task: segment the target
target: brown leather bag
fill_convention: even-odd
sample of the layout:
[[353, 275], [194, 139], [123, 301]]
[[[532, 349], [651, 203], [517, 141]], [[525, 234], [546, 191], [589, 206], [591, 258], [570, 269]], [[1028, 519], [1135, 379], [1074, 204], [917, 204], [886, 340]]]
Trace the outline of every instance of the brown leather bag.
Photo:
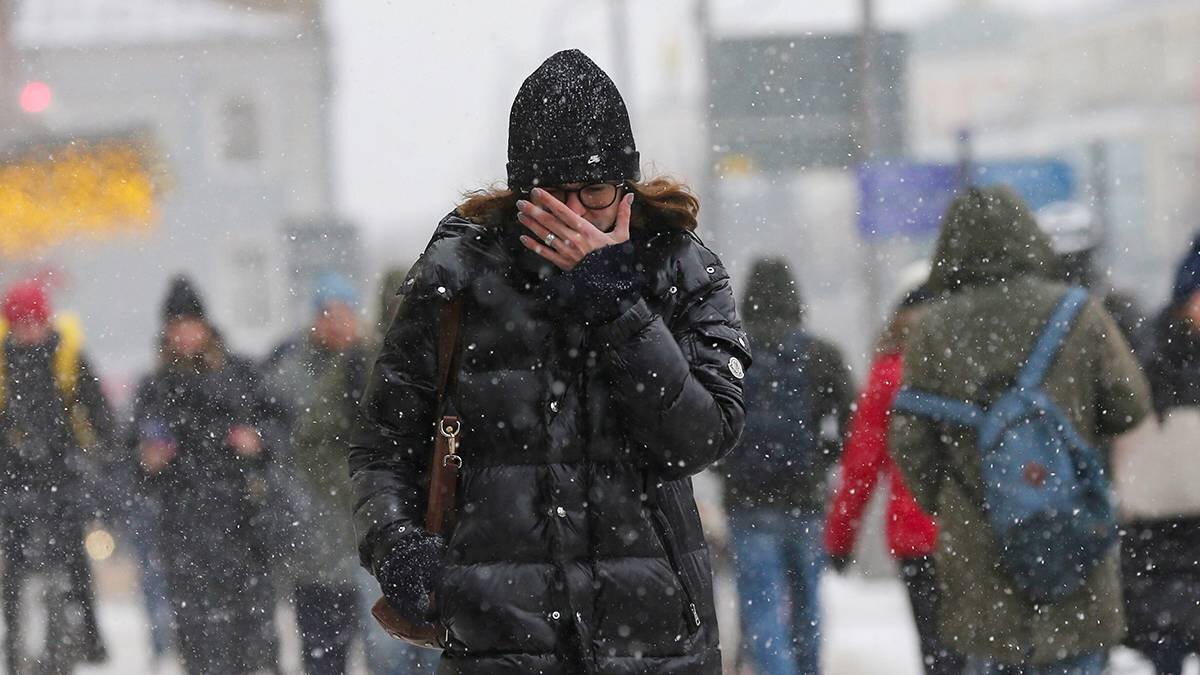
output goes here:
[[[444, 403], [447, 390], [457, 376], [458, 336], [463, 314], [463, 302], [460, 296], [454, 298], [442, 309], [439, 319], [438, 351], [437, 410], [442, 415], [437, 426], [433, 455], [431, 461], [425, 527], [430, 534], [441, 534], [452, 519], [459, 471], [462, 466], [462, 458], [458, 451], [461, 440], [461, 423], [455, 415], [445, 415]], [[372, 614], [381, 627], [391, 636], [417, 646], [434, 649], [444, 648], [448, 639], [448, 631], [440, 625], [414, 622], [402, 617], [382, 596], [373, 604]], [[430, 595], [431, 606], [435, 599]]]

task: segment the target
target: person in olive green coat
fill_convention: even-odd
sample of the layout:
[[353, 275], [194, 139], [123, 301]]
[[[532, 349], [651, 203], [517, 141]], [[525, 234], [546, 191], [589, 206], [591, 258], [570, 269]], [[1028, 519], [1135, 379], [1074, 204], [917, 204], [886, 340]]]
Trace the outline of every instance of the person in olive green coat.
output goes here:
[[288, 529], [291, 536], [284, 558], [285, 573], [293, 585], [293, 601], [301, 640], [303, 669], [306, 675], [322, 675], [345, 672], [351, 657], [351, 644], [361, 632], [358, 596], [355, 581], [357, 565], [354, 541], [350, 533], [350, 482], [344, 455], [345, 433], [357, 416], [357, 404], [365, 384], [368, 356], [360, 334], [356, 287], [351, 281], [336, 274], [324, 274], [317, 280], [312, 324], [298, 335], [278, 347], [263, 366], [264, 378], [282, 395], [288, 408], [285, 468], [293, 479], [288, 485], [295, 515]]
[[[935, 559], [946, 590], [941, 623], [942, 639], [984, 664], [985, 672], [1099, 673], [1108, 647], [1118, 644], [1124, 631], [1116, 549], [1094, 570], [1082, 589], [1062, 601], [1036, 606], [1018, 593], [1000, 567], [1000, 558], [987, 517], [980, 508], [983, 494], [975, 432], [900, 413], [893, 414], [890, 433], [896, 459], [921, 506], [936, 516], [942, 527]], [[986, 406], [1010, 387], [1017, 372], [1067, 286], [1057, 281], [1056, 261], [1047, 237], [1040, 231], [1024, 203], [1007, 188], [971, 188], [953, 201], [944, 219], [930, 279], [931, 290], [942, 295], [915, 330], [905, 352], [907, 386]], [[1150, 409], [1148, 386], [1122, 334], [1098, 300], [1092, 298], [1081, 311], [1047, 377], [1044, 388], [1091, 444], [1134, 427]]]

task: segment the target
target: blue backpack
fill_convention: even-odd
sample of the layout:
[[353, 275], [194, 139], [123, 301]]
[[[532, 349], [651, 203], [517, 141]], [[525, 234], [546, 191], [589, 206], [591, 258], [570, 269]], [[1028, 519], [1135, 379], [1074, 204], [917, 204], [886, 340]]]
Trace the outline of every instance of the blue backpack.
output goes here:
[[[1059, 600], [1082, 588], [1092, 570], [1101, 563], [1117, 540], [1118, 531], [1107, 478], [1098, 450], [1086, 444], [1066, 414], [1052, 401], [1043, 388], [1044, 379], [1089, 294], [1081, 288], [1071, 288], [1059, 303], [1010, 389], [986, 409], [970, 403], [904, 387], [897, 396], [893, 410], [972, 429], [976, 432], [983, 486], [981, 507], [988, 516], [1003, 569], [1020, 592], [1035, 603]], [[968, 495], [977, 494], [958, 477]]]

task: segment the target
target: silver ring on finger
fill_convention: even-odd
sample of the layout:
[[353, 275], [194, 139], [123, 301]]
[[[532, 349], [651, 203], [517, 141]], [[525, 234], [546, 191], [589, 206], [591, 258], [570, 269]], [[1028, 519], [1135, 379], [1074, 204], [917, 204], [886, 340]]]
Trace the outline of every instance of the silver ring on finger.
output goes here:
[[555, 234], [549, 232], [544, 239], [544, 243], [548, 246], [552, 246], [554, 242], [557, 238]]

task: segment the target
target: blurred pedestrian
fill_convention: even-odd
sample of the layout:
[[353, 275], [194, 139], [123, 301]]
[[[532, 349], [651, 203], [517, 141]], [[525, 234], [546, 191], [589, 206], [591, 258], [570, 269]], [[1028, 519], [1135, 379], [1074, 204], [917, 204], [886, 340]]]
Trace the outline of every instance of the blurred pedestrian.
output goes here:
[[1050, 203], [1035, 214], [1040, 228], [1050, 237], [1051, 245], [1057, 258], [1059, 275], [1063, 282], [1089, 289], [1099, 298], [1136, 354], [1141, 355], [1151, 338], [1146, 320], [1133, 297], [1112, 288], [1106, 276], [1096, 269], [1097, 257], [1104, 240], [1103, 226], [1095, 211], [1080, 202], [1059, 202]]
[[959, 675], [966, 659], [951, 646], [942, 641], [938, 633], [938, 619], [942, 593], [937, 579], [934, 555], [937, 545], [937, 524], [916, 502], [895, 465], [888, 443], [888, 428], [892, 403], [903, 381], [903, 348], [911, 329], [919, 321], [923, 307], [931, 298], [927, 288], [921, 287], [907, 294], [880, 338], [867, 380], [850, 423], [845, 451], [842, 456], [841, 482], [836, 491], [826, 522], [825, 543], [835, 568], [841, 571], [849, 564], [868, 504], [881, 481], [886, 481], [889, 489], [885, 525], [889, 553], [899, 562], [901, 575], [906, 587], [920, 643], [925, 672], [931, 675]]
[[[982, 673], [1069, 673], [1100, 675], [1107, 651], [1123, 634], [1118, 561], [1107, 480], [1096, 443], [1136, 425], [1150, 407], [1147, 385], [1125, 339], [1101, 304], [1059, 282], [1053, 250], [1023, 202], [1006, 188], [972, 188], [955, 198], [945, 216], [934, 259], [929, 288], [941, 296], [915, 328], [904, 350], [905, 388], [899, 395], [889, 428], [894, 457], [919, 504], [937, 519], [940, 529], [936, 571], [945, 588], [940, 624], [942, 640], [961, 649]], [[1038, 510], [1046, 503], [1064, 506]]]
[[[508, 187], [474, 193], [442, 222], [404, 287], [402, 300], [367, 385], [364, 428], [350, 450], [359, 549], [394, 610], [410, 621], [435, 621], [445, 645], [439, 669], [445, 673], [719, 673], [721, 665], [709, 563], [689, 478], [724, 455], [737, 440], [743, 421], [741, 383], [749, 357], [725, 268], [694, 234], [698, 202], [683, 185], [668, 179], [639, 180], [638, 157], [624, 103], [609, 77], [578, 50], [554, 54], [523, 83], [510, 114]], [[424, 523], [434, 430], [443, 416], [457, 417], [461, 446], [450, 445], [461, 462], [452, 526], [445, 538], [429, 534]], [[449, 367], [444, 408], [438, 407], [438, 363]], [[452, 348], [450, 327], [457, 327], [460, 343]]]
[[[742, 629], [742, 641], [761, 675], [788, 675], [819, 672], [821, 636], [817, 586], [826, 564], [822, 540], [827, 474], [839, 456], [852, 401], [850, 374], [838, 349], [804, 328], [804, 308], [795, 279], [785, 261], [764, 258], [753, 265], [741, 304], [745, 324], [756, 351], [756, 368], [745, 376], [746, 425], [739, 445], [722, 464], [725, 477], [725, 502], [733, 545]], [[783, 608], [791, 608], [787, 619]]]
[[346, 672], [352, 641], [361, 632], [358, 596], [354, 580], [358, 565], [351, 523], [350, 481], [345, 465], [345, 444], [363, 390], [367, 361], [359, 324], [357, 291], [348, 279], [329, 272], [319, 277], [314, 299], [312, 323], [299, 334], [273, 350], [262, 371], [270, 390], [280, 395], [290, 409], [286, 452], [289, 464], [297, 470], [302, 503], [292, 544], [286, 555], [302, 649], [302, 664], [309, 675], [340, 674]]
[[[48, 297], [40, 281], [30, 280], [14, 284], [4, 296], [0, 329], [0, 469], [4, 477], [0, 491], [0, 515], [3, 521], [3, 603], [5, 664], [9, 673], [24, 672], [27, 664], [44, 673], [70, 673], [79, 662], [100, 663], [107, 657], [97, 623], [91, 570], [83, 548], [85, 527], [90, 517], [86, 496], [95, 480], [96, 463], [88, 455], [98, 455], [112, 440], [112, 413], [83, 349], [83, 334], [78, 319], [69, 315], [52, 316]], [[21, 596], [26, 581], [37, 574], [46, 581], [46, 629], [42, 652], [31, 659], [22, 654], [29, 608], [22, 607]]]
[[1129, 629], [1127, 643], [1147, 656], [1161, 675], [1179, 675], [1187, 655], [1200, 652], [1200, 498], [1196, 477], [1200, 475], [1200, 454], [1196, 446], [1200, 433], [1200, 240], [1198, 236], [1178, 270], [1170, 302], [1153, 323], [1153, 331], [1145, 363], [1155, 411], [1136, 431], [1117, 440], [1114, 468], [1124, 525], [1122, 570], [1125, 587], [1125, 607]]
[[276, 670], [277, 646], [274, 623], [274, 595], [270, 580], [264, 521], [268, 452], [258, 428], [272, 413], [272, 397], [263, 387], [251, 363], [230, 353], [207, 318], [202, 301], [187, 278], [176, 277], [171, 283], [162, 311], [164, 326], [158, 367], [138, 385], [133, 410], [132, 444], [141, 462], [144, 485], [157, 499], [160, 511], [159, 531], [167, 583], [175, 621], [175, 639], [187, 673], [231, 675]]

